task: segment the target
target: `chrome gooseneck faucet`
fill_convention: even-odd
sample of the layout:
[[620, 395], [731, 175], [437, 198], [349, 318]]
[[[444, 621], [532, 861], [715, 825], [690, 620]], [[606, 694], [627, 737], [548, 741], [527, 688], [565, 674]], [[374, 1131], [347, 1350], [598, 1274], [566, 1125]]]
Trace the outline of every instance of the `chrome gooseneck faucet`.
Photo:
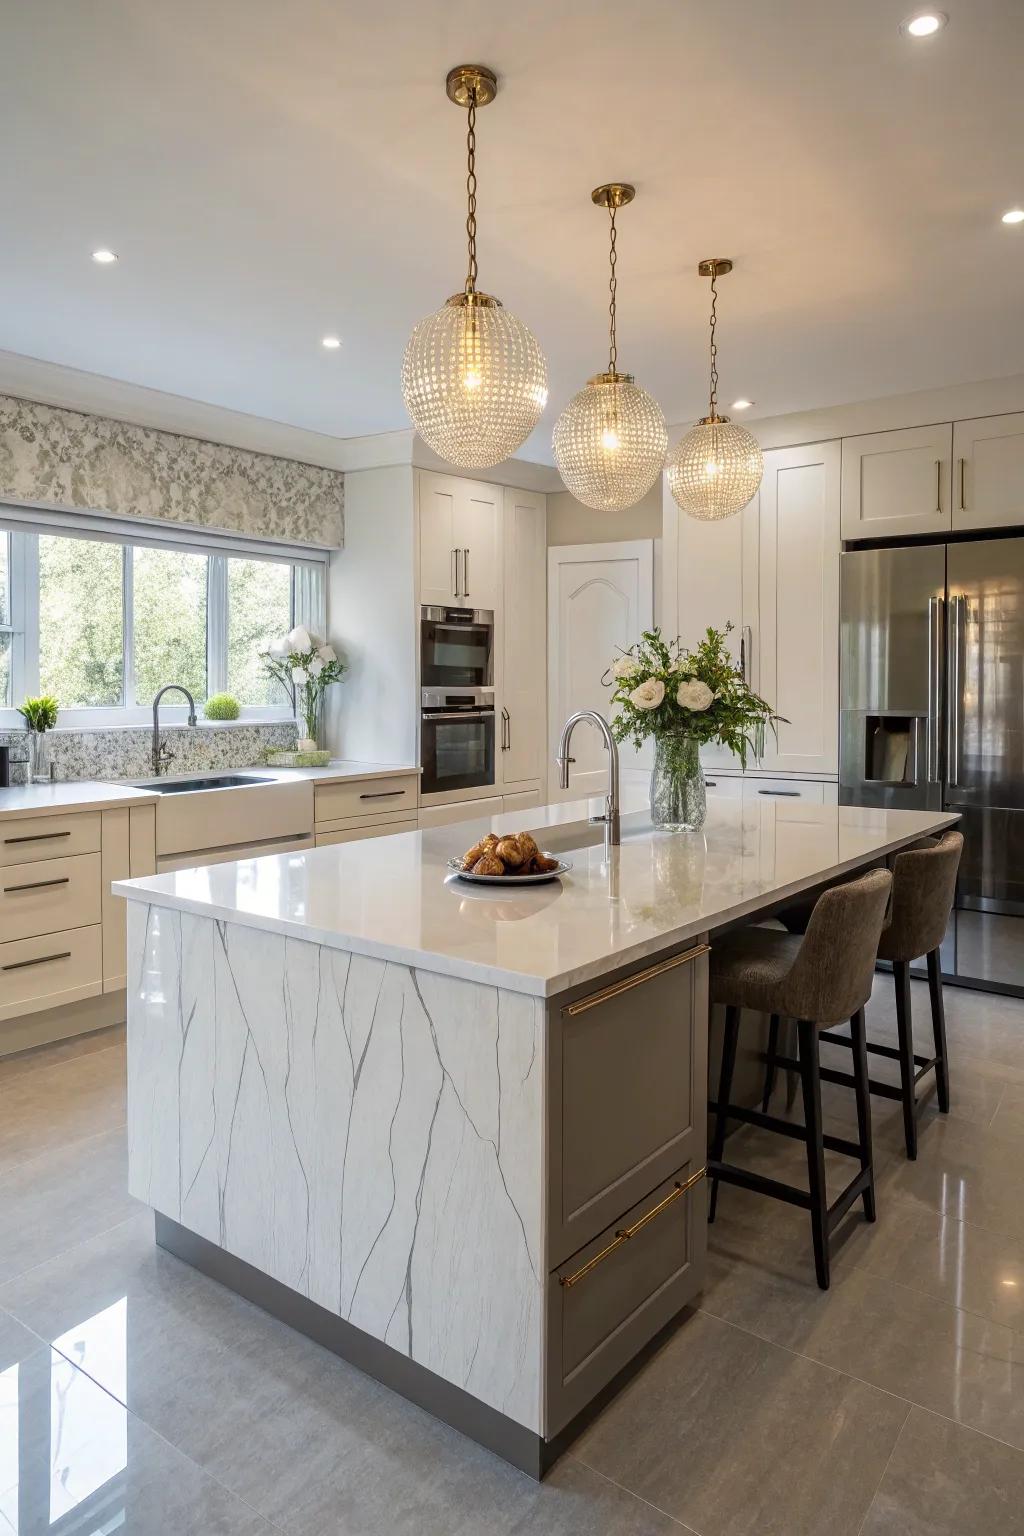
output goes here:
[[560, 770], [560, 784], [563, 789], [568, 788], [570, 780], [570, 765], [576, 760], [569, 755], [569, 750], [572, 734], [576, 725], [582, 721], [592, 724], [602, 735], [608, 755], [608, 785], [604, 815], [590, 820], [605, 822], [607, 829], [608, 842], [615, 847], [620, 844], [619, 760], [617, 746], [606, 719], [594, 710], [582, 710], [573, 714], [567, 721], [564, 727], [556, 760]]
[[173, 760], [174, 755], [167, 746], [161, 751], [159, 733], [159, 707], [161, 699], [169, 691], [178, 691], [185, 695], [189, 706], [188, 725], [194, 728], [197, 724], [194, 700], [190, 692], [183, 685], [169, 684], [161, 688], [155, 696], [153, 704], [153, 722], [152, 755], [154, 775], [160, 777], [162, 767]]

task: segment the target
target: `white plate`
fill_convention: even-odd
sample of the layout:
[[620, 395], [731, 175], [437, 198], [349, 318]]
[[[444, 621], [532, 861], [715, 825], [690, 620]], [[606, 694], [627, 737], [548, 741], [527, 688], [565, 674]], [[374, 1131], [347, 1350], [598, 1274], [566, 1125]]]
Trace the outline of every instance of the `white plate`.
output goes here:
[[[550, 871], [523, 875], [506, 874], [500, 875], [478, 874], [461, 870], [461, 859], [453, 858], [448, 861], [448, 868], [461, 879], [469, 883], [493, 885], [507, 887], [516, 887], [546, 883], [556, 880], [572, 868], [571, 862], [560, 861], [555, 869]], [[554, 855], [544, 855], [549, 858]]]

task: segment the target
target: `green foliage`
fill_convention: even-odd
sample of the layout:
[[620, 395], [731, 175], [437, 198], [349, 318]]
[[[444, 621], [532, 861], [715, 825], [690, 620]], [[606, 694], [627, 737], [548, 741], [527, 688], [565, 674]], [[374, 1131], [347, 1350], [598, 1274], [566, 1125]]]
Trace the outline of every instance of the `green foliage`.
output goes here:
[[208, 720], [223, 721], [229, 721], [238, 719], [240, 714], [240, 705], [233, 695], [225, 692], [212, 695], [206, 702], [204, 709], [204, 715]]
[[46, 695], [32, 698], [27, 698], [17, 711], [25, 719], [29, 729], [39, 732], [44, 732], [56, 726], [58, 711], [57, 699]]
[[133, 562], [133, 607], [135, 703], [149, 705], [161, 687], [173, 681], [186, 687], [199, 702], [207, 695], [207, 556], [174, 549], [161, 549], [139, 546], [129, 552]]
[[703, 744], [716, 740], [730, 749], [745, 767], [748, 753], [762, 754], [766, 727], [775, 728], [782, 720], [767, 702], [749, 688], [726, 649], [726, 636], [734, 626], [727, 622], [724, 632], [709, 628], [696, 649], [686, 651], [679, 640], [666, 641], [658, 628], [644, 633], [640, 641], [616, 658], [612, 665], [612, 702], [616, 709], [610, 726], [618, 742], [631, 741], [638, 749], [646, 738], [685, 733]]
[[39, 536], [39, 560], [40, 683], [43, 692], [61, 699], [65, 708], [118, 706], [122, 703], [123, 671], [122, 551], [118, 544], [52, 535]]

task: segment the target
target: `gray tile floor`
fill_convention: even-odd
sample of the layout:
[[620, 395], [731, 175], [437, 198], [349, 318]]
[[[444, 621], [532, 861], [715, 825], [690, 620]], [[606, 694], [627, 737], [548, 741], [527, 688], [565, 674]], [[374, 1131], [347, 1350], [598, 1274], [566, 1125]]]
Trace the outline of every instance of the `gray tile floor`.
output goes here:
[[[126, 1195], [123, 1037], [116, 1031], [0, 1062], [0, 1536], [70, 1530], [140, 1536], [287, 1531], [300, 1536], [603, 1534], [610, 1536], [847, 1536], [1024, 1532], [1024, 1002], [949, 989], [947, 996], [954, 1104], [949, 1118], [926, 1111], [917, 1165], [903, 1159], [898, 1105], [874, 1099], [879, 1223], [848, 1222], [827, 1296], [815, 1288], [804, 1214], [734, 1189], [722, 1190], [702, 1304], [539, 1486], [154, 1246], [150, 1216]], [[744, 1128], [731, 1142], [737, 1161], [799, 1179], [801, 1146]], [[879, 977], [868, 1023], [876, 1038], [893, 1036], [891, 984]], [[826, 1121], [839, 1129], [853, 1120], [847, 1092], [826, 1088]], [[915, 983], [915, 1011], [927, 1026], [926, 990]], [[837, 1188], [850, 1165], [829, 1157]]]

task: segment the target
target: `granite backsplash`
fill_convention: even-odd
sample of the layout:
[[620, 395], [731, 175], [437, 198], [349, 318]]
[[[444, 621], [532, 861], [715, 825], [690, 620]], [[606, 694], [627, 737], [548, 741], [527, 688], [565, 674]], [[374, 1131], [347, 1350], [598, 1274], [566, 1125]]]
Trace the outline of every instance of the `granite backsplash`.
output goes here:
[[[259, 765], [268, 751], [294, 750], [298, 734], [296, 721], [250, 722], [161, 726], [161, 738], [175, 755], [165, 772], [176, 773], [249, 767]], [[55, 729], [48, 733], [54, 779], [62, 781], [87, 779], [114, 780], [152, 776], [152, 729], [146, 726], [99, 729]], [[26, 783], [28, 748], [25, 730], [0, 730], [0, 744], [12, 747], [11, 784]]]

